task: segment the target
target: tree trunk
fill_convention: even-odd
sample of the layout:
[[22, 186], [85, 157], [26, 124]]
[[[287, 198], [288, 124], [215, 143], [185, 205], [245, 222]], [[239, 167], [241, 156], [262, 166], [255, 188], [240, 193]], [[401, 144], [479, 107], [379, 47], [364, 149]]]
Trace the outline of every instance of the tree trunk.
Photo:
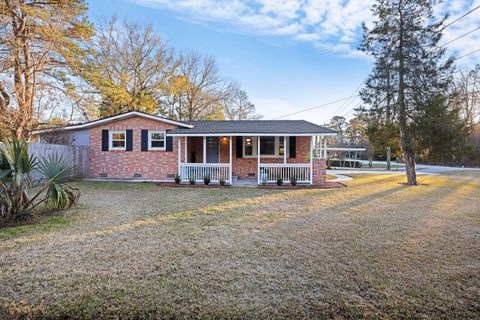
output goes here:
[[398, 91], [399, 119], [400, 140], [402, 149], [404, 154], [404, 158], [407, 180], [407, 185], [417, 185], [415, 166], [415, 155], [412, 142], [412, 138], [407, 125], [407, 113], [405, 93], [405, 72], [404, 41], [403, 3], [402, 0], [399, 3], [400, 29], [399, 50], [399, 82]]
[[416, 172], [415, 154], [414, 150], [412, 146], [410, 134], [401, 129], [400, 130], [401, 142], [401, 146], [403, 151], [407, 182], [408, 185], [417, 185]]

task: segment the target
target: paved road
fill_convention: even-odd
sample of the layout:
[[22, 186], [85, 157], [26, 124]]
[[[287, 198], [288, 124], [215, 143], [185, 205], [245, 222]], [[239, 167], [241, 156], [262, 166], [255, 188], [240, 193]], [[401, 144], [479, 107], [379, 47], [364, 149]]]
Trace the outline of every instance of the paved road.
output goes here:
[[[405, 170], [401, 167], [396, 167], [389, 171], [385, 169], [367, 169], [369, 168], [361, 169], [351, 169], [347, 168], [343, 169], [327, 170], [327, 174], [337, 176], [337, 179], [332, 181], [339, 182], [352, 180], [352, 178], [346, 175], [351, 174], [405, 174]], [[423, 165], [417, 164], [417, 175], [430, 174], [441, 174], [450, 172], [470, 170], [480, 170], [480, 168], [473, 168], [451, 167], [445, 166], [427, 165]], [[386, 162], [375, 162], [377, 163], [386, 165]]]

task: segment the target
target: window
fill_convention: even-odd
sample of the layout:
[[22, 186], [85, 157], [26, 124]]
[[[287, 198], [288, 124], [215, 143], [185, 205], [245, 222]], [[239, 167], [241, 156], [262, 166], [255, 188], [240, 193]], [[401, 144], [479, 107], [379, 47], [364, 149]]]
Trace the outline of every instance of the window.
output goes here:
[[165, 132], [163, 131], [149, 131], [149, 150], [165, 150]]
[[270, 155], [275, 155], [276, 153], [275, 143], [277, 139], [274, 137], [261, 137], [260, 140], [260, 155], [267, 155], [272, 156]]
[[[287, 150], [287, 146], [285, 142], [289, 140], [285, 140], [283, 136], [282, 137], [266, 136], [261, 136], [260, 139], [260, 155], [263, 157], [283, 157]], [[247, 158], [250, 157], [257, 157], [258, 137], [244, 137], [243, 142], [243, 156]]]
[[245, 137], [244, 140], [244, 156], [253, 156], [254, 154], [254, 138], [252, 137]]
[[110, 150], [126, 150], [126, 131], [110, 131], [110, 137], [109, 141], [110, 145]]

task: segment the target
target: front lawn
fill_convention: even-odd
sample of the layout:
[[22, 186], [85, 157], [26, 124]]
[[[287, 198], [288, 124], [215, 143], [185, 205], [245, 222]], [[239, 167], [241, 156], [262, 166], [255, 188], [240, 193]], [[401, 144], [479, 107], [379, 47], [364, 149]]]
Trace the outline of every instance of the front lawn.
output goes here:
[[82, 194], [79, 207], [57, 217], [50, 217], [35, 225], [0, 229], [0, 318], [185, 318], [205, 319], [340, 318], [480, 318], [480, 180], [476, 177], [422, 176], [418, 187], [404, 186], [404, 176], [382, 175], [378, 176], [361, 176], [348, 183], [349, 188], [321, 190], [267, 190], [255, 188], [224, 188], [204, 189], [159, 187], [152, 184], [77, 182]]

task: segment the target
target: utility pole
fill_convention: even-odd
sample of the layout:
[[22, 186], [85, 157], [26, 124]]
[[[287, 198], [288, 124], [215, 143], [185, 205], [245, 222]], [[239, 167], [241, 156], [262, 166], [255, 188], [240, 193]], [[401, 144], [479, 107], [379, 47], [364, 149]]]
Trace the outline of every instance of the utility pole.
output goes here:
[[387, 148], [387, 170], [391, 170], [391, 148], [389, 145]]

